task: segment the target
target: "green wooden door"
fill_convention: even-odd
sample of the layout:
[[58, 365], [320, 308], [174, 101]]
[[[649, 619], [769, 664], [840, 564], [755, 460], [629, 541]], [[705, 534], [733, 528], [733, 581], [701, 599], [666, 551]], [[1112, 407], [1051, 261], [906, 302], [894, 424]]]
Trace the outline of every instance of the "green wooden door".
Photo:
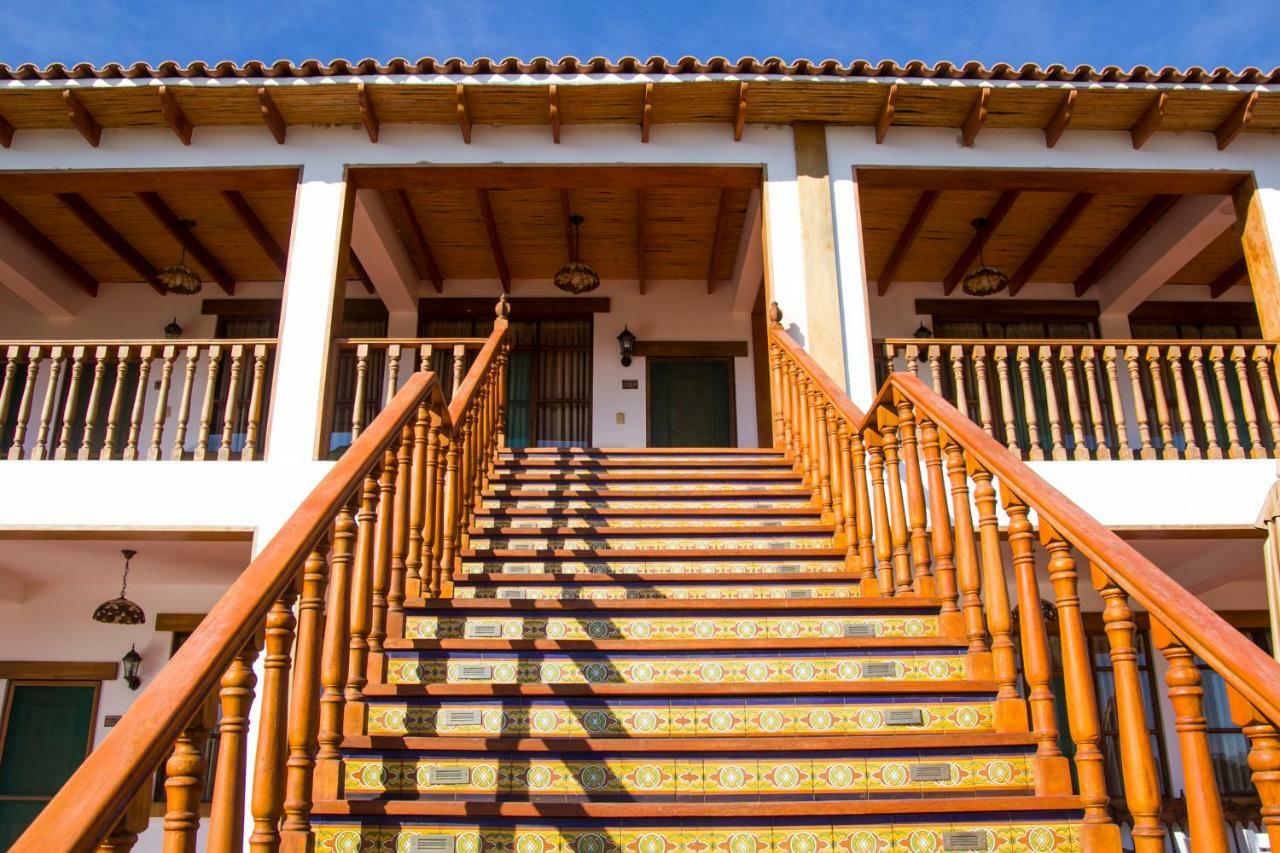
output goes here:
[[735, 444], [732, 361], [728, 359], [649, 358], [649, 445], [655, 447], [729, 447]]
[[0, 760], [0, 849], [8, 849], [81, 763], [87, 754], [98, 686], [91, 684], [53, 684], [16, 682], [10, 684]]

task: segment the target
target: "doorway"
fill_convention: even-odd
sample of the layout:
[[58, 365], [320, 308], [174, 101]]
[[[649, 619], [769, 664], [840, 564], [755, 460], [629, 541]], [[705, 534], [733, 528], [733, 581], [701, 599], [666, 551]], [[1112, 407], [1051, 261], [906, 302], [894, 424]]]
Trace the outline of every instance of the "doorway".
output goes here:
[[648, 357], [648, 444], [652, 447], [736, 447], [736, 430], [733, 359], [729, 358], [702, 358]]

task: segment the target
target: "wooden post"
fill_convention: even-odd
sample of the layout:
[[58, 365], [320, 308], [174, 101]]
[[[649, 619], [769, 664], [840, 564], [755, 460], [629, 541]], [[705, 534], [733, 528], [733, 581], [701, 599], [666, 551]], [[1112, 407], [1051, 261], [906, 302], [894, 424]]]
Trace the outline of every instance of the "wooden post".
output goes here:
[[[289, 679], [296, 621], [293, 612], [293, 605], [296, 595], [292, 584], [277, 598], [266, 618], [264, 670], [258, 737], [253, 778], [252, 804], [253, 828], [249, 841], [249, 849], [255, 853], [270, 853], [277, 850], [280, 842], [279, 825], [283, 807], [287, 774], [286, 756], [289, 746], [287, 733], [289, 718]], [[315, 703], [315, 692], [304, 696], [297, 696], [296, 702]]]
[[889, 531], [891, 535], [894, 595], [904, 595], [913, 592], [913, 582], [910, 555], [908, 547], [908, 531], [899, 464], [899, 451], [898, 428], [895, 415], [883, 410], [879, 411], [880, 431], [883, 439], [885, 482], [888, 499]]
[[[874, 536], [876, 593], [884, 598], [894, 595], [894, 579], [892, 557], [892, 545], [889, 532], [890, 524], [886, 496], [884, 455], [881, 437], [873, 431], [869, 431], [864, 437], [869, 461], [869, 472], [874, 508]], [[867, 582], [864, 575], [864, 589]]]
[[982, 610], [981, 585], [967, 473], [963, 450], [949, 435], [944, 437], [954, 519], [954, 554], [957, 582], [971, 671], [988, 673], [992, 672], [992, 662], [986, 639], [987, 632]]
[[357, 528], [351, 587], [348, 654], [344, 695], [343, 734], [360, 735], [365, 733], [366, 717], [363, 690], [367, 682], [366, 671], [369, 648], [368, 638], [371, 622], [373, 562], [378, 481], [373, 471], [363, 477], [359, 508], [356, 518]]
[[913, 568], [913, 589], [917, 595], [933, 597], [936, 593], [936, 582], [933, 575], [929, 543], [930, 536], [926, 529], [926, 513], [923, 480], [921, 471], [914, 405], [906, 398], [899, 394], [896, 404], [899, 428], [901, 455], [904, 466], [904, 476], [906, 488], [906, 502], [910, 532], [910, 551]]
[[846, 388], [845, 349], [840, 318], [839, 285], [834, 248], [835, 240], [825, 125], [817, 122], [795, 122], [792, 127], [795, 149], [797, 190], [799, 198], [799, 214], [803, 252], [803, 276], [807, 313], [807, 349], [838, 386]]
[[340, 765], [341, 759], [340, 746], [343, 734], [344, 706], [344, 688], [347, 678], [351, 584], [351, 568], [355, 523], [352, 503], [348, 502], [337, 514], [333, 527], [331, 556], [321, 670], [322, 689], [319, 704], [318, 750], [316, 754], [314, 774], [314, 795], [321, 799], [336, 799], [341, 789]]
[[858, 551], [861, 568], [861, 595], [871, 596], [879, 593], [876, 571], [876, 553], [872, 541], [872, 532], [873, 528], [870, 493], [868, 487], [866, 463], [867, 453], [865, 444], [862, 436], [855, 426], [850, 435], [850, 448], [853, 466], [855, 509], [858, 537]]
[[938, 594], [942, 601], [940, 612], [940, 632], [956, 636], [964, 631], [964, 624], [957, 602], [957, 579], [951, 523], [947, 503], [947, 492], [944, 478], [939, 433], [935, 423], [929, 417], [922, 417], [919, 422], [921, 437], [920, 443], [928, 478], [929, 502], [929, 518]]
[[1267, 216], [1276, 216], [1276, 189], [1272, 187], [1260, 191], [1253, 176], [1248, 176], [1240, 183], [1233, 196], [1238, 221], [1243, 224], [1241, 240], [1249, 279], [1264, 338], [1269, 341], [1280, 341], [1280, 264], [1273, 241], [1272, 232], [1268, 230]]
[[231, 664], [222, 678], [220, 691], [221, 719], [218, 727], [219, 741], [207, 846], [207, 850], [219, 853], [231, 853], [242, 850], [245, 798], [248, 780], [245, 774], [249, 721], [248, 714], [253, 701], [256, 682], [253, 666], [258, 654], [256, 638], [249, 642]]

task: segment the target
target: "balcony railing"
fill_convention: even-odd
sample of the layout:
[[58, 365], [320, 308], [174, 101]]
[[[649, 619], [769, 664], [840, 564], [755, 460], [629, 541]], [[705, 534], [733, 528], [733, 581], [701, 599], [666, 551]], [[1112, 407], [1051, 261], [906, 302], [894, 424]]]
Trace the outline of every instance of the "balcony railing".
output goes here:
[[4, 377], [0, 382], [0, 458], [12, 460], [206, 460], [249, 460], [262, 458], [262, 428], [268, 413], [272, 362], [276, 341], [264, 340], [103, 341], [0, 341]]
[[1280, 456], [1280, 414], [1274, 366], [1275, 345], [1262, 341], [1172, 340], [1034, 340], [886, 339], [877, 345], [877, 360], [882, 379], [889, 371], [907, 371], [920, 378], [1022, 458], [1030, 460], [1260, 458]]

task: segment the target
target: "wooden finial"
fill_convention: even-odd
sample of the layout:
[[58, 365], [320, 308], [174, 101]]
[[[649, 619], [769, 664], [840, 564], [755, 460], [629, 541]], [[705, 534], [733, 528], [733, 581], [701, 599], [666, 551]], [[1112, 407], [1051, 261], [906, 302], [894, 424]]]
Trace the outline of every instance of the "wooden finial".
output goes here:
[[768, 318], [771, 324], [780, 325], [782, 317], [782, 312], [776, 301], [770, 303], [768, 310]]
[[511, 310], [507, 296], [505, 293], [501, 295], [499, 300], [495, 307], [495, 313], [497, 317], [504, 320], [508, 318]]

